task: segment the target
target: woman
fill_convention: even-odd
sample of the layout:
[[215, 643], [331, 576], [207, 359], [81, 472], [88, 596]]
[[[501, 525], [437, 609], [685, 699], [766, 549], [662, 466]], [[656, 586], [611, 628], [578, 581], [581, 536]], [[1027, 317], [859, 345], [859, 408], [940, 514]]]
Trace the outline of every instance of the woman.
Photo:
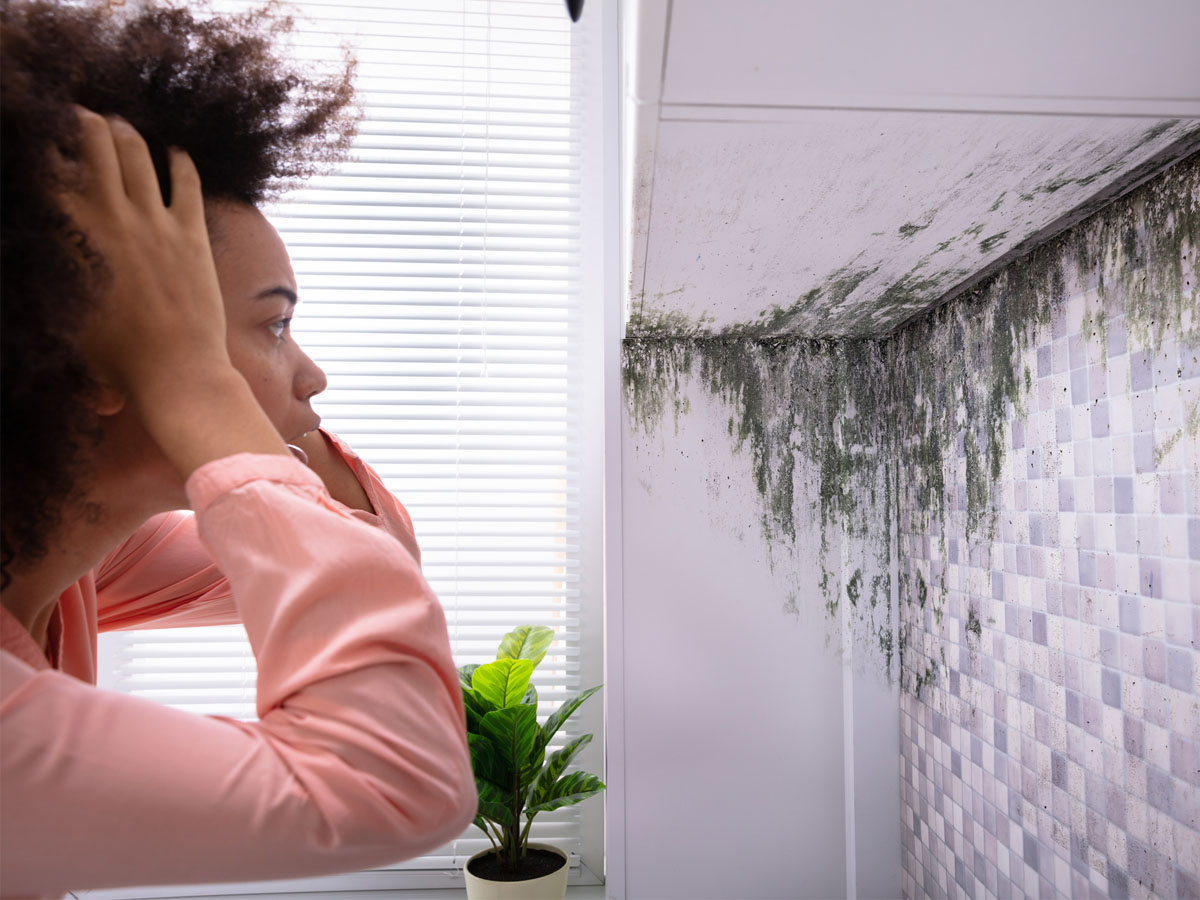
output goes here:
[[[55, 896], [76, 888], [300, 876], [377, 865], [426, 851], [460, 833], [474, 814], [475, 791], [465, 744], [460, 694], [442, 614], [423, 578], [406, 516], [369, 469], [316, 427], [309, 401], [325, 380], [287, 334], [297, 288], [280, 241], [255, 207], [265, 196], [342, 152], [349, 138], [349, 76], [312, 82], [282, 65], [271, 38], [282, 27], [265, 14], [199, 22], [185, 11], [153, 9], [126, 17], [102, 9], [3, 3], [3, 270], [3, 590], [0, 594], [0, 896]], [[92, 687], [97, 627], [242, 620], [259, 663], [257, 723], [194, 716]], [[286, 442], [300, 445], [312, 467], [297, 462]]]

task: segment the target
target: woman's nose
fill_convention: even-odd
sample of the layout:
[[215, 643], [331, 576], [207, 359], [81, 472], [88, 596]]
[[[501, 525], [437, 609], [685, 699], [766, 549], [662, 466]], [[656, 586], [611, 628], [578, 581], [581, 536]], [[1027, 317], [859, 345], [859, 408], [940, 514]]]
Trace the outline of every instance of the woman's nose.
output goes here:
[[300, 358], [295, 382], [296, 394], [299, 399], [306, 400], [324, 391], [327, 386], [327, 379], [323, 370], [306, 354], [300, 352]]

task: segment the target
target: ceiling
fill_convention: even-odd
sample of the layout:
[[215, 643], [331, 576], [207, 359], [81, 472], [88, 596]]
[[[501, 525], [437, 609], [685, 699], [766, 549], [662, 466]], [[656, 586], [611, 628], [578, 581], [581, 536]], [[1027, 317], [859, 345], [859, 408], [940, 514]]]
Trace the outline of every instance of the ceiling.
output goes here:
[[1190, 41], [1200, 32], [1200, 4], [1182, 0], [1129, 4], [1121, 0], [1068, 0], [1048, 5], [1017, 1], [991, 6], [923, 2], [884, 5], [855, 0], [827, 4], [801, 0], [640, 0], [625, 7], [628, 70], [626, 94], [631, 170], [628, 332], [741, 332], [819, 336], [884, 334], [938, 304], [1200, 146], [1200, 58]]

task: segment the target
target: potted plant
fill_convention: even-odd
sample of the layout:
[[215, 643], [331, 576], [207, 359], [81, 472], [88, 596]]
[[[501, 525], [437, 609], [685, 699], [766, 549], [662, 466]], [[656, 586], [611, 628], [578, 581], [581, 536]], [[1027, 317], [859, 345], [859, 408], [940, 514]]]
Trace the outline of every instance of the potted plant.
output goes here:
[[577, 803], [604, 790], [604, 785], [596, 775], [565, 771], [577, 754], [592, 741], [592, 734], [581, 735], [547, 756], [547, 748], [557, 731], [586, 699], [601, 689], [599, 685], [563, 702], [541, 726], [537, 721], [538, 693], [529, 681], [555, 636], [551, 627], [525, 625], [510, 631], [501, 641], [495, 661], [480, 665], [466, 665], [459, 669], [466, 712], [468, 739], [478, 792], [478, 813], [473, 823], [488, 836], [493, 846], [471, 857], [466, 866], [467, 894], [473, 900], [488, 898], [564, 898], [568, 870], [566, 854], [556, 848], [529, 842], [530, 825], [537, 814]]

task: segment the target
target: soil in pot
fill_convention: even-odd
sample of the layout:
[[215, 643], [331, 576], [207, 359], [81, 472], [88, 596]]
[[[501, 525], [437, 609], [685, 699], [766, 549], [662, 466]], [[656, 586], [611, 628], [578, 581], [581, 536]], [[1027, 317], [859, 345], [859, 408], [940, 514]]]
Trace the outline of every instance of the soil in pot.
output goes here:
[[501, 865], [495, 852], [490, 852], [471, 861], [468, 865], [468, 870], [478, 878], [499, 882], [525, 881], [549, 875], [568, 863], [561, 855], [551, 851], [528, 847], [524, 859], [514, 874]]

